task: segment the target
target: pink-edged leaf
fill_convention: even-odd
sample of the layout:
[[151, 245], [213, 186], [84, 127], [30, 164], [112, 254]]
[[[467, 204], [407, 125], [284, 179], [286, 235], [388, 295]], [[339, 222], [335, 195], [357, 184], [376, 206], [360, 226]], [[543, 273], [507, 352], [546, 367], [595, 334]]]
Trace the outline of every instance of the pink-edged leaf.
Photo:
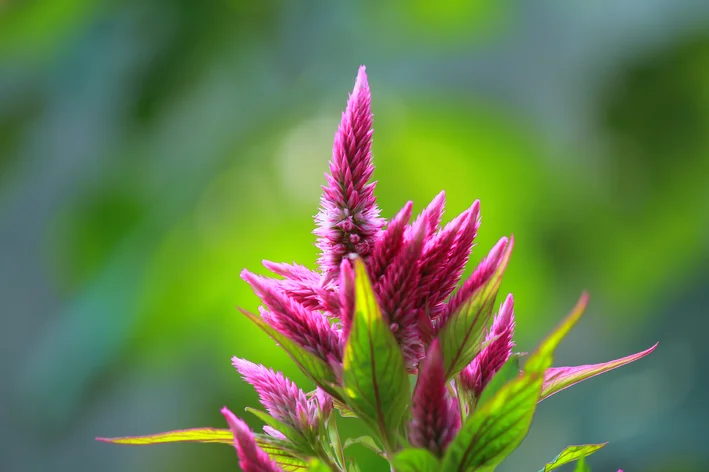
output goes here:
[[554, 367], [550, 368], [545, 371], [544, 380], [540, 401], [558, 392], [578, 383], [635, 361], [649, 354], [654, 351], [658, 344], [657, 343], [648, 349], [625, 357], [604, 363], [567, 367]]
[[233, 444], [234, 440], [233, 435], [229, 429], [223, 429], [206, 427], [204, 428], [198, 428], [179, 430], [143, 436], [134, 436], [111, 438], [95, 438], [99, 441], [116, 444], [129, 445], [148, 445], [168, 443], [187, 442], [216, 443]]

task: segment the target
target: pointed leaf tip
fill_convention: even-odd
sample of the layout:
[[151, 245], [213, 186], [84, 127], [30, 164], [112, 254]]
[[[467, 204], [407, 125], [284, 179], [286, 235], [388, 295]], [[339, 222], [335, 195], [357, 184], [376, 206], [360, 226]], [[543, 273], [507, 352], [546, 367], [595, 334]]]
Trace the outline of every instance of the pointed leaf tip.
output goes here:
[[99, 437], [95, 438], [98, 441], [115, 444], [126, 445], [148, 445], [185, 442], [218, 443], [233, 444], [233, 436], [230, 430], [207, 427], [203, 428], [198, 428], [179, 430], [149, 435], [108, 438]]
[[608, 444], [606, 443], [599, 444], [589, 444], [585, 445], [569, 446], [565, 449], [551, 461], [545, 465], [544, 469], [543, 469], [538, 472], [549, 472], [574, 461], [578, 460], [582, 460], [586, 457], [594, 453]]
[[584, 312], [588, 304], [589, 296], [585, 290], [572, 310], [540, 344], [536, 351], [531, 355], [524, 367], [524, 372], [543, 374], [546, 370], [552, 366], [553, 356], [557, 348], [561, 342], [580, 319]]
[[553, 367], [549, 368], [545, 371], [544, 382], [540, 401], [563, 390], [583, 381], [596, 376], [633, 362], [646, 356], [655, 350], [659, 343], [656, 344], [645, 350], [628, 356], [604, 363], [567, 367]]

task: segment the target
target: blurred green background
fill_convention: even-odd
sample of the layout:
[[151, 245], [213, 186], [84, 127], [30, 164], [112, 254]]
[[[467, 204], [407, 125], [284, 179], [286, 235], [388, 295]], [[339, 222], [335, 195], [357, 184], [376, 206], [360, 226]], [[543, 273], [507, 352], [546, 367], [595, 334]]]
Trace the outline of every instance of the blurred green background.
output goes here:
[[[529, 351], [574, 303], [583, 288], [592, 294], [588, 315], [559, 351], [558, 364], [598, 363], [661, 343], [649, 358], [566, 391], [541, 404], [528, 439], [499, 471], [536, 471], [568, 444], [612, 441], [589, 461], [596, 471], [708, 471], [709, 382], [702, 363], [708, 352], [709, 202], [709, 2], [686, 0], [640, 0], [588, 2], [491, 0], [359, 2], [264, 0], [179, 1], [0, 0], [0, 471], [238, 471], [233, 448], [198, 444], [132, 448], [100, 444], [93, 437], [150, 433], [196, 426], [226, 426], [218, 410], [225, 404], [238, 413], [258, 399], [230, 365], [232, 354], [282, 369], [309, 390], [309, 384], [271, 340], [237, 313], [236, 305], [255, 311], [258, 302], [238, 276], [243, 267], [262, 272], [260, 260], [294, 261], [314, 267], [313, 220], [335, 130], [359, 65], [367, 64], [373, 95], [377, 191], [384, 216], [390, 217], [410, 198], [418, 212], [441, 188], [448, 191], [448, 220], [480, 198], [483, 221], [473, 258], [477, 262], [500, 236], [514, 233], [517, 243], [502, 291], [515, 293], [519, 350]], [[369, 470], [386, 470], [368, 450], [352, 447]]]

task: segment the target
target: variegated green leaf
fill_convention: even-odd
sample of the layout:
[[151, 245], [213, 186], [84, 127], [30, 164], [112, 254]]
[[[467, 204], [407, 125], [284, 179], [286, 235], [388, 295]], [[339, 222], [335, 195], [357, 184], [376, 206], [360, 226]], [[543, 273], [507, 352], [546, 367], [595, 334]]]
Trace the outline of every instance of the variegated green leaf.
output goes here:
[[595, 452], [604, 447], [608, 443], [603, 443], [601, 444], [594, 444], [570, 446], [566, 448], [543, 468], [543, 469], [538, 472], [549, 472], [558, 468], [564, 465], [585, 457]]
[[461, 472], [494, 468], [501, 462], [522, 442], [528, 431], [532, 421], [540, 393], [543, 377], [539, 374], [525, 374], [509, 382], [493, 396], [491, 400], [484, 404], [471, 415], [447, 449], [441, 470], [445, 472]]
[[409, 382], [401, 350], [382, 315], [363, 262], [359, 259], [354, 259], [355, 277], [355, 311], [349, 336], [345, 349], [343, 367], [343, 390], [347, 405], [379, 435], [385, 448], [389, 450], [395, 448], [398, 440], [398, 432], [408, 408], [409, 400]]
[[284, 423], [274, 418], [265, 412], [248, 407], [245, 409], [268, 425], [281, 433], [301, 452], [310, 452], [312, 448], [308, 441], [302, 433], [291, 426]]
[[510, 238], [496, 270], [486, 283], [475, 292], [447, 321], [443, 326], [439, 334], [440, 343], [447, 378], [452, 378], [471, 362], [481, 350], [500, 284], [511, 255], [514, 239]]
[[438, 472], [440, 469], [440, 463], [439, 459], [426, 449], [416, 448], [409, 448], [399, 452], [394, 457], [391, 463], [395, 472]]

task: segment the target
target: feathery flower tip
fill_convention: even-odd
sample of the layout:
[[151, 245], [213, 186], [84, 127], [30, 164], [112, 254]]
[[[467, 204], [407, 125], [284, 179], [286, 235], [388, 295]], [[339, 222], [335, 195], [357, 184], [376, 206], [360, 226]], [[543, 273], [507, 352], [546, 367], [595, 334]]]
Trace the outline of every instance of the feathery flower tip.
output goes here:
[[299, 430], [304, 431], [312, 429], [317, 422], [317, 412], [315, 403], [308, 400], [304, 392], [281, 373], [243, 359], [232, 357], [232, 364], [247, 382], [252, 385], [258, 394], [260, 401], [273, 417], [291, 425]]
[[244, 472], [282, 472], [282, 469], [275, 464], [269, 457], [268, 454], [258, 447], [253, 434], [244, 421], [238, 418], [227, 408], [223, 407], [221, 411], [225, 418], [234, 437], [235, 445], [239, 459], [240, 465]]
[[334, 138], [332, 157], [330, 164], [330, 175], [326, 174], [327, 185], [323, 187], [320, 211], [316, 217], [317, 229], [313, 232], [318, 236], [317, 247], [322, 251], [318, 261], [326, 282], [336, 279], [342, 258], [348, 253], [356, 253], [364, 257], [368, 256], [372, 249], [377, 235], [384, 222], [380, 217], [374, 194], [375, 183], [370, 181], [374, 169], [371, 152], [372, 134], [372, 116], [370, 107], [371, 97], [364, 66], [359, 71], [340, 124]]
[[440, 457], [460, 427], [460, 418], [459, 411], [455, 402], [450, 396], [447, 386], [444, 366], [438, 339], [431, 343], [422, 365], [412, 399], [412, 420], [409, 427], [411, 445], [428, 449]]

